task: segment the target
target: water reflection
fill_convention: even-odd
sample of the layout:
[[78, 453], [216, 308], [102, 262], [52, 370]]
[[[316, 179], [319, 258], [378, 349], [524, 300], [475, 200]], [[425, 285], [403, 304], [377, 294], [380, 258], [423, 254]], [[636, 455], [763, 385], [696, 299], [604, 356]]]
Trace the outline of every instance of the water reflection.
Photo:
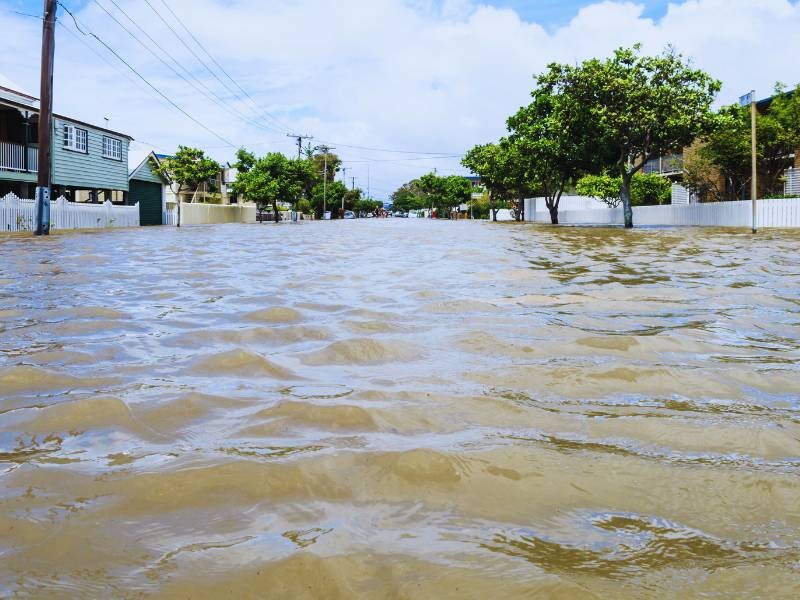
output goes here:
[[122, 597], [126, 595], [349, 598], [746, 596], [793, 597], [800, 557], [800, 298], [799, 239], [793, 232], [765, 231], [756, 236], [729, 230], [619, 230], [394, 220], [57, 234], [48, 239], [0, 238], [0, 595]]

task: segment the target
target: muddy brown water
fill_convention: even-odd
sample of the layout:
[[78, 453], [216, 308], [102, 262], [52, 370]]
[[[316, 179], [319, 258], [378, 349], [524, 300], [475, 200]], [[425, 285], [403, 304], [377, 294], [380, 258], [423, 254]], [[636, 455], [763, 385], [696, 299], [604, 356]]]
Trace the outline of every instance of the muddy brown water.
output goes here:
[[337, 223], [133, 230], [53, 235], [50, 239], [0, 238], [0, 596], [219, 598], [644, 598], [797, 597], [800, 586], [800, 233], [772, 231], [753, 237], [742, 231], [577, 229], [508, 224], [365, 220]]

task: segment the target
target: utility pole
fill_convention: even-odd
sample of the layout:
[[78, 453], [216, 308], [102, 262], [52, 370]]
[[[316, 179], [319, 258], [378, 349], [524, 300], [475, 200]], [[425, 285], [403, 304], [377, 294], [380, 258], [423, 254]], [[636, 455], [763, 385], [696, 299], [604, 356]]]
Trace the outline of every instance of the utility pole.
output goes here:
[[314, 140], [313, 136], [303, 135], [287, 134], [287, 137], [297, 140], [298, 152], [298, 159], [300, 159], [302, 155], [302, 144], [303, 140]]
[[354, 190], [355, 188], [355, 182], [356, 178], [355, 177], [351, 177], [351, 181], [352, 181], [351, 185], [351, 189]]
[[330, 147], [326, 145], [323, 145], [316, 148], [324, 152], [324, 162], [323, 185], [323, 221], [325, 218], [325, 214], [327, 211], [327, 171], [328, 157], [330, 150], [336, 149], [334, 147]]
[[49, 235], [50, 227], [51, 160], [52, 132], [53, 78], [55, 42], [55, 29], [57, 4], [56, 0], [44, 0], [40, 82], [40, 105], [38, 131], [38, 178], [36, 192], [36, 235]]

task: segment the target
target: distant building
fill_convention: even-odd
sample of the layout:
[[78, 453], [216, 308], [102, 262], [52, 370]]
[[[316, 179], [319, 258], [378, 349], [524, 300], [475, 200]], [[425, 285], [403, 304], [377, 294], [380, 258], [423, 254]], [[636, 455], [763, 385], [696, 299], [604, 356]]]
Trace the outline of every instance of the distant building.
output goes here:
[[[62, 195], [71, 201], [124, 202], [128, 189], [128, 148], [133, 138], [125, 134], [56, 114], [53, 117], [53, 145], [51, 175], [54, 197]], [[22, 198], [33, 198], [38, 176], [38, 136], [39, 102], [37, 98], [5, 87], [0, 87], [0, 197], [12, 192]]]

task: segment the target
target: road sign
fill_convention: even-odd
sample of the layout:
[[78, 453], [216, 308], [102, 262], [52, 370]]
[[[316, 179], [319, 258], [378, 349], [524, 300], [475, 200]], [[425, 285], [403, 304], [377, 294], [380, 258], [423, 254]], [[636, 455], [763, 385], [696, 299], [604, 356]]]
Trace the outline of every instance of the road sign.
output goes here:
[[748, 106], [755, 101], [755, 91], [752, 91], [747, 94], [740, 97], [739, 102], [742, 107]]

